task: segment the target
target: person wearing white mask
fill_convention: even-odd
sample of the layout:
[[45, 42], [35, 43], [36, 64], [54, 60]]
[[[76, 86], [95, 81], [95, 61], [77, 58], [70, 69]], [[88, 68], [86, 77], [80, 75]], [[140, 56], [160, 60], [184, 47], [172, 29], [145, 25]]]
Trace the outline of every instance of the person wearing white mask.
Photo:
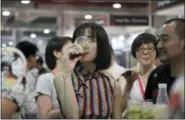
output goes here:
[[[29, 91], [30, 90], [26, 88], [26, 68], [27, 62], [25, 57], [21, 51], [15, 48], [11, 47], [8, 47], [2, 50], [1, 68], [2, 78], [2, 94], [1, 98], [2, 114], [1, 118], [13, 118], [15, 117], [15, 113], [19, 112], [20, 109], [24, 103], [26, 98]], [[9, 89], [8, 89], [6, 85], [8, 78], [9, 75], [12, 75], [15, 79], [15, 85]], [[17, 117], [20, 118], [20, 116]]]
[[[4, 57], [2, 62], [1, 60], [1, 65], [4, 65], [4, 68], [2, 69], [1, 70], [3, 74], [4, 78], [3, 86], [3, 95], [4, 95], [2, 99], [3, 104], [2, 105], [3, 110], [2, 108], [3, 113], [2, 118], [12, 118], [12, 114], [13, 115], [17, 114], [15, 118], [21, 118], [21, 116], [24, 118], [36, 118], [37, 114], [37, 108], [34, 97], [34, 92], [30, 91], [30, 87], [27, 85], [30, 79], [27, 76], [28, 71], [29, 71], [36, 67], [36, 54], [38, 50], [37, 46], [30, 42], [26, 41], [20, 41], [16, 46], [16, 48], [5, 48], [4, 51]], [[8, 78], [7, 74], [11, 74], [16, 80], [16, 84], [12, 86], [9, 86], [10, 89], [7, 88], [4, 83], [6, 83]], [[6, 103], [10, 104], [9, 108], [6, 107]], [[18, 107], [19, 108], [21, 109], [19, 111]], [[8, 71], [6, 70], [8, 67]]]

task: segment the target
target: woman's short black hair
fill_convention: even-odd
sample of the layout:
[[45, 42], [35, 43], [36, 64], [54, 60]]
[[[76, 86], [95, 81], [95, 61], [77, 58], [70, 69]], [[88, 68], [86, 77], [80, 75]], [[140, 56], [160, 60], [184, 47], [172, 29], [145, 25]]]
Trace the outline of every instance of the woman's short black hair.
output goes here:
[[72, 38], [68, 37], [60, 37], [56, 36], [52, 38], [48, 41], [48, 42], [46, 46], [45, 55], [45, 61], [49, 69], [53, 70], [56, 66], [56, 58], [53, 53], [54, 50], [58, 51], [62, 51], [61, 50], [65, 44], [69, 41], [72, 41]]
[[96, 39], [97, 43], [97, 55], [95, 59], [94, 58], [94, 62], [96, 65], [96, 70], [101, 70], [106, 69], [110, 66], [111, 62], [111, 57], [112, 51], [111, 46], [109, 42], [108, 36], [105, 30], [104, 29], [104, 28], [97, 24], [93, 23], [86, 23], [82, 24], [75, 29], [73, 36], [73, 43], [77, 37], [80, 36], [81, 32], [83, 32], [86, 28], [90, 28], [91, 30], [92, 35], [91, 37]]
[[156, 48], [157, 44], [157, 38], [153, 35], [149, 33], [143, 33], [139, 35], [138, 35], [134, 40], [131, 46], [131, 52], [133, 57], [136, 58], [136, 52], [139, 47], [143, 44], [153, 43], [151, 44], [153, 44], [156, 51], [156, 59], [158, 55], [158, 53]]
[[17, 42], [16, 48], [20, 50], [22, 53], [23, 51], [23, 53], [25, 56], [27, 60], [30, 56], [35, 56], [38, 50], [37, 46], [34, 44], [28, 41], [22, 41], [18, 43]]

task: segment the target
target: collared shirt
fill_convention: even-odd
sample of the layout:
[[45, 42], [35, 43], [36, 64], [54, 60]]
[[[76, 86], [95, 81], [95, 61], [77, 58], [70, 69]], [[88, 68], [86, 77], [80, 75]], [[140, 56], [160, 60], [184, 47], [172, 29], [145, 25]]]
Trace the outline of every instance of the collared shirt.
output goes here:
[[73, 85], [76, 95], [79, 108], [80, 118], [87, 118], [85, 119], [94, 118], [100, 118], [102, 119], [109, 118], [112, 111], [112, 104], [113, 88], [110, 81], [110, 78], [103, 74], [103, 73], [96, 71], [92, 73], [84, 70], [83, 67], [79, 67], [75, 69], [73, 77], [72, 76]]
[[170, 91], [170, 90], [174, 81], [175, 81], [175, 77], [171, 77], [170, 74], [171, 76], [171, 72], [170, 65], [166, 64], [163, 64], [159, 66], [153, 71], [152, 72], [149, 77], [148, 80], [148, 81], [145, 92], [145, 100], [153, 100], [151, 101], [155, 104], [157, 99], [158, 91], [158, 84], [161, 83], [166, 83], [167, 85], [167, 90], [168, 96]]

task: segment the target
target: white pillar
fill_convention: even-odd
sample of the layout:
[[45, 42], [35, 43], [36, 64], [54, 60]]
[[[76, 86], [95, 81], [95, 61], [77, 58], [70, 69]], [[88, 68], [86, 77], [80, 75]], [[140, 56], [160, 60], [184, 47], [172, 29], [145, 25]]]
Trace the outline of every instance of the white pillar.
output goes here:
[[148, 1], [149, 6], [148, 4], [148, 10], [149, 22], [149, 26], [152, 27], [152, 1]]
[[61, 18], [63, 18], [62, 14], [59, 14], [57, 17], [57, 23], [56, 23], [58, 27], [57, 34], [57, 36], [62, 36], [63, 34], [63, 27], [65, 26], [62, 25], [63, 19]]

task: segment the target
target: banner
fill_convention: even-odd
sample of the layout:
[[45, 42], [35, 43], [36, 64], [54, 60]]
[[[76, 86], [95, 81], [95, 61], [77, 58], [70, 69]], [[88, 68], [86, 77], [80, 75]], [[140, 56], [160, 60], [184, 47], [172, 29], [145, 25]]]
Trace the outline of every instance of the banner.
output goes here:
[[148, 26], [149, 24], [149, 20], [148, 16], [141, 16], [143, 15], [139, 16], [133, 16], [119, 15], [110, 15], [110, 25], [116, 25], [129, 26], [127, 25], [132, 26]]

